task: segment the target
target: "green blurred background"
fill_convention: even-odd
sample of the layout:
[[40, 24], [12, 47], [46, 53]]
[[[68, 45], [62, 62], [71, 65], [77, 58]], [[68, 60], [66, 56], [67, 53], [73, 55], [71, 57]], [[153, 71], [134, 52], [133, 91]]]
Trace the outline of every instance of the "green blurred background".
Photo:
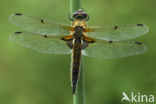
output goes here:
[[[69, 24], [70, 22], [67, 17], [67, 15], [69, 12], [69, 0], [0, 0], [0, 104], [72, 104], [72, 89], [70, 83], [70, 55], [50, 55], [39, 53], [33, 50], [25, 48], [13, 43], [8, 40], [10, 34], [16, 31], [20, 31], [21, 29], [9, 23], [8, 18], [11, 13], [17, 12], [29, 15], [36, 17]], [[82, 0], [82, 7], [87, 11], [90, 16], [90, 20], [87, 25], [98, 26], [132, 24], [139, 23], [143, 23], [149, 26], [150, 31], [147, 35], [134, 39], [142, 42], [146, 44], [148, 48], [148, 52], [142, 55], [134, 56], [118, 59], [100, 59], [85, 57], [84, 68], [85, 72], [86, 90], [86, 96], [87, 104], [121, 104], [122, 93], [123, 91], [129, 95], [132, 91], [136, 94], [139, 92], [147, 95], [151, 94], [156, 96], [156, 28], [156, 0]], [[125, 102], [125, 104], [131, 104], [126, 102]]]

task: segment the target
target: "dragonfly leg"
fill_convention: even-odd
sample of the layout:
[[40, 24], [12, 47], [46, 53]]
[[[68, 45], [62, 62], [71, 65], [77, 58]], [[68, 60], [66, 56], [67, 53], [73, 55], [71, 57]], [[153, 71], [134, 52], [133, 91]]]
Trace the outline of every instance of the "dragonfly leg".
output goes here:
[[88, 21], [90, 19], [89, 14], [85, 20]]
[[71, 18], [70, 13], [70, 11], [68, 14], [68, 19], [72, 21], [75, 21]]

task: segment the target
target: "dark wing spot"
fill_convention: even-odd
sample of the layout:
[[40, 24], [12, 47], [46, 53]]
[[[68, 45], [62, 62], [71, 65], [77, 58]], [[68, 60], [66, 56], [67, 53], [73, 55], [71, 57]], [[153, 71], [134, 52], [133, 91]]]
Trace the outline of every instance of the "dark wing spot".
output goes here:
[[143, 24], [135, 24], [138, 26], [143, 26]]
[[90, 41], [86, 40], [82, 40], [86, 43], [94, 43], [96, 41], [92, 40], [88, 40]]
[[44, 35], [45, 38], [47, 38], [47, 35]]
[[114, 30], [116, 30], [118, 27], [119, 26], [114, 26]]
[[94, 43], [96, 41], [93, 40], [89, 43]]
[[64, 38], [61, 38], [61, 40], [66, 41], [68, 41]]
[[15, 32], [15, 34], [21, 34], [23, 32]]
[[110, 40], [109, 43], [112, 43], [114, 41]]
[[88, 41], [84, 40], [84, 42], [89, 43], [94, 43], [95, 41], [94, 40]]
[[40, 19], [41, 23], [44, 23], [44, 20], [41, 19], [41, 21]]
[[62, 37], [61, 40], [66, 41], [72, 41], [74, 39], [67, 39], [64, 37]]
[[139, 42], [135, 42], [136, 44], [141, 45], [143, 43]]
[[19, 13], [15, 13], [15, 15], [21, 16], [23, 14]]

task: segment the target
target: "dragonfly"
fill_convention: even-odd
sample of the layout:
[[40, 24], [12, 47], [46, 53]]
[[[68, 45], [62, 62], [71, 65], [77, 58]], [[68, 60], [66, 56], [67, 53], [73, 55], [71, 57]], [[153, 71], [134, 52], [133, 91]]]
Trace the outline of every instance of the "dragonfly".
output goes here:
[[117, 58], [135, 55], [142, 54], [146, 52], [147, 50], [146, 46], [143, 43], [135, 41], [130, 41], [127, 39], [132, 39], [143, 35], [147, 33], [148, 32], [148, 28], [146, 25], [142, 24], [135, 24], [119, 26], [94, 27], [89, 27], [87, 26], [87, 22], [89, 19], [89, 15], [82, 9], [77, 9], [72, 15], [72, 17], [69, 16], [69, 20], [73, 23], [70, 25], [54, 22], [33, 17], [19, 13], [11, 14], [9, 18], [10, 22], [19, 27], [25, 30], [26, 31], [20, 31], [16, 32], [10, 36], [10, 40], [25, 47], [33, 49], [38, 51], [41, 52], [49, 54], [71, 54], [72, 58], [71, 71], [71, 79], [72, 91], [74, 95], [76, 91], [76, 88], [79, 76], [80, 65], [82, 57], [82, 55], [85, 56], [100, 58]]

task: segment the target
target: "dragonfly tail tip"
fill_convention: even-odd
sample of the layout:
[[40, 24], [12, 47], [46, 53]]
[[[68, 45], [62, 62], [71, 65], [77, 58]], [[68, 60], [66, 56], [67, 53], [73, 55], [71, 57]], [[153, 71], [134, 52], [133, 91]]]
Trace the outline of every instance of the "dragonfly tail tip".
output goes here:
[[74, 87], [73, 87], [72, 92], [74, 95], [76, 91], [76, 87]]

